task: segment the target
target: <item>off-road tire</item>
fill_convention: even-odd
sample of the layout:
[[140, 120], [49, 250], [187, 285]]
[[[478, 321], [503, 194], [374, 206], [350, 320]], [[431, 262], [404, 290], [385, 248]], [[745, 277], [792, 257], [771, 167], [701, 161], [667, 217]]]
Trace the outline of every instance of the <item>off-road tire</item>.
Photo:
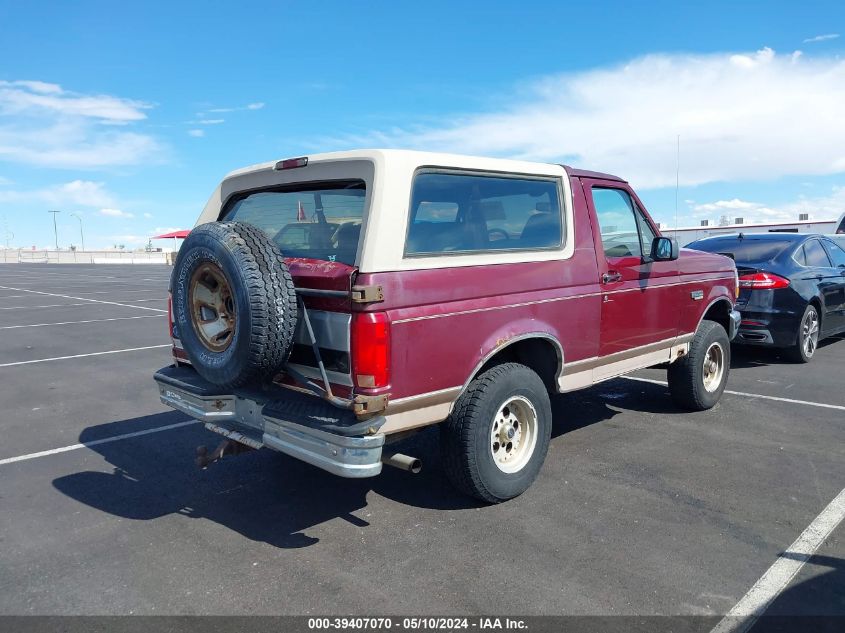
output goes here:
[[[229, 389], [254, 382], [271, 380], [288, 358], [293, 342], [299, 312], [293, 281], [279, 249], [264, 232], [248, 224], [239, 222], [214, 222], [197, 226], [187, 237], [179, 252], [171, 278], [172, 312], [177, 335], [192, 365], [203, 378], [221, 387]], [[221, 271], [231, 290], [236, 318], [230, 343], [224, 351], [214, 351], [204, 344], [195, 326], [190, 301], [190, 282], [197, 268], [210, 263]]]
[[[440, 438], [442, 461], [447, 477], [459, 491], [488, 503], [498, 503], [515, 497], [527, 490], [536, 478], [543, 464], [548, 448], [551, 434], [552, 418], [549, 396], [543, 381], [535, 372], [523, 365], [515, 363], [504, 363], [493, 367], [476, 377], [457, 401], [451, 415], [440, 426]], [[536, 412], [536, 442], [526, 464], [517, 472], [505, 473], [496, 466], [491, 450], [490, 439], [495, 417], [501, 405], [514, 396], [521, 397], [530, 402]]]
[[[678, 407], [693, 411], [702, 411], [712, 408], [719, 400], [726, 386], [730, 369], [731, 350], [729, 337], [723, 326], [713, 321], [703, 320], [700, 325], [692, 341], [687, 355], [670, 364], [667, 372], [669, 389], [673, 401]], [[723, 371], [717, 387], [711, 391], [707, 390], [704, 379], [705, 375], [704, 364], [708, 350], [715, 344], [719, 344], [723, 357]]]
[[808, 363], [814, 357], [819, 339], [819, 334], [817, 331], [817, 337], [811, 353], [809, 355], [804, 347], [805, 342], [804, 325], [811, 312], [815, 314], [815, 321], [817, 328], [820, 328], [821, 322], [818, 311], [814, 305], [808, 304], [799, 322], [798, 329], [796, 335], [796, 342], [791, 346], [785, 349], [785, 356], [790, 360], [796, 363]]

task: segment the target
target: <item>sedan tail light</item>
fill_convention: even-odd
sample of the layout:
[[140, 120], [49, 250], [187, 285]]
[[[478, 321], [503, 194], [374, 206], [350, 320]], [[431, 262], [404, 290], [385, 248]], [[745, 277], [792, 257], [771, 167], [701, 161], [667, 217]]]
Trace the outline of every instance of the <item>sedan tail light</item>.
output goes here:
[[776, 274], [764, 272], [743, 275], [739, 277], [739, 284], [740, 288], [755, 289], [779, 289], [788, 287], [791, 284], [789, 280]]

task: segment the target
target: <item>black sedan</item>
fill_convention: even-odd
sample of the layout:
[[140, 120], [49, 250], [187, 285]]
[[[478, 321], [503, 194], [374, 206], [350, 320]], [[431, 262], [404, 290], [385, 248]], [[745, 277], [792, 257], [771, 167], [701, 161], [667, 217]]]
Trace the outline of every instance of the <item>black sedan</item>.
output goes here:
[[740, 294], [736, 306], [743, 316], [735, 342], [740, 344], [763, 345], [784, 348], [790, 357], [797, 362], [807, 362], [812, 358], [821, 339], [845, 331], [845, 250], [828, 237], [819, 235], [776, 233], [746, 234], [739, 233], [706, 238], [689, 243], [688, 248], [727, 255], [735, 260], [739, 276]]

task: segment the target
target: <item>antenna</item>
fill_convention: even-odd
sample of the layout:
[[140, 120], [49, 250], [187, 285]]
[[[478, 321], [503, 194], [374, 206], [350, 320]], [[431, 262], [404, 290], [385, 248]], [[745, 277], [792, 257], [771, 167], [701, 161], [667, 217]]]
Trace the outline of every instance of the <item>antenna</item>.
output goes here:
[[677, 137], [676, 156], [676, 180], [675, 203], [675, 228], [678, 229], [678, 209], [679, 187], [680, 155], [680, 136], [678, 133]]

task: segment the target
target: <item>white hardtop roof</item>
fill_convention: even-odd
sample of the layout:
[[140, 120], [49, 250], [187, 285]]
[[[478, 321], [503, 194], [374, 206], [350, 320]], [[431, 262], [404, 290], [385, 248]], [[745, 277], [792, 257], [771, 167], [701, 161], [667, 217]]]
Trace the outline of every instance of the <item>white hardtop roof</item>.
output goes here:
[[[308, 158], [308, 164], [360, 160], [372, 161], [376, 165], [387, 162], [396, 162], [420, 166], [433, 165], [507, 172], [530, 173], [556, 173], [564, 168], [560, 165], [549, 163], [446, 153], [396, 149], [356, 149], [352, 150], [301, 155]], [[281, 160], [297, 158], [301, 156], [290, 156], [237, 169], [227, 174], [224, 179], [251, 173], [274, 170], [276, 164]]]

